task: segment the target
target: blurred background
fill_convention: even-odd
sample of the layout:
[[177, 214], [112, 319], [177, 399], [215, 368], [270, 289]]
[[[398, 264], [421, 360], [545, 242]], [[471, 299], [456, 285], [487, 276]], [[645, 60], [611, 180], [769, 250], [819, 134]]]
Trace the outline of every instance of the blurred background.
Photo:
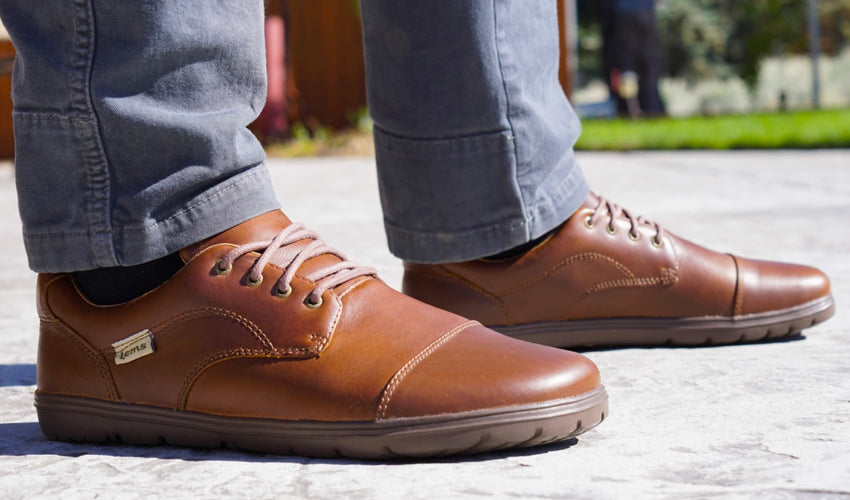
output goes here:
[[[850, 0], [551, 0], [557, 2], [561, 50], [561, 85], [583, 120], [584, 132], [576, 148], [617, 150], [640, 149], [689, 149], [850, 147]], [[269, 76], [268, 104], [252, 128], [271, 154], [295, 156], [322, 154], [371, 155], [371, 127], [366, 102], [358, 0], [267, 0], [266, 32]], [[15, 52], [7, 36], [0, 32], [0, 156], [12, 156], [10, 81]]]
[[[659, 93], [669, 115], [679, 116], [801, 109], [847, 107], [850, 100], [850, 0], [585, 0], [576, 2], [578, 24], [576, 33], [578, 62], [575, 74], [576, 89], [572, 97], [578, 106], [606, 100], [610, 91], [616, 95], [618, 79], [624, 70], [634, 72], [640, 87], [637, 111], [652, 115], [663, 114], [666, 109], [656, 97]], [[619, 114], [628, 114], [627, 107], [620, 101]]]

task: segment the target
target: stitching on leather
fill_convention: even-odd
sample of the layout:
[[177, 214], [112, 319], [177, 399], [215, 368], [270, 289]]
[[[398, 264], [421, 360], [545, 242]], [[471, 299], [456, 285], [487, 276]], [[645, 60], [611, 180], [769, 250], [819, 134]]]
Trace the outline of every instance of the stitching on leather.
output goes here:
[[41, 312], [48, 316], [39, 318], [42, 322], [51, 324], [59, 327], [62, 334], [78, 345], [94, 364], [101, 378], [101, 382], [105, 389], [108, 396], [114, 400], [119, 399], [117, 388], [108, 365], [97, 349], [86, 341], [74, 330], [54, 314], [52, 308], [48, 305], [47, 293], [50, 286], [61, 279], [67, 279], [67, 275], [56, 275], [44, 284], [38, 296]]
[[[313, 354], [318, 355], [327, 345], [332, 337], [342, 313], [343, 308], [342, 299], [346, 294], [364, 283], [369, 281], [367, 276], [363, 276], [359, 282], [357, 282], [341, 294], [337, 295], [332, 289], [328, 292], [334, 299], [338, 306], [336, 314], [327, 331], [323, 334], [311, 333], [310, 340], [316, 342], [318, 338], [322, 340], [303, 353], [308, 354]], [[315, 282], [298, 275], [294, 275], [293, 280], [297, 279], [307, 283], [315, 285]], [[270, 262], [268, 266], [276, 269], [280, 271], [286, 270], [282, 267]], [[256, 252], [251, 252], [258, 255]]]
[[678, 282], [679, 278], [677, 269], [667, 267], [663, 269], [661, 276], [656, 276], [619, 280], [611, 280], [598, 283], [587, 288], [579, 298], [565, 311], [566, 315], [561, 317], [560, 321], [567, 321], [571, 312], [585, 300], [595, 293], [606, 290], [615, 288], [632, 287], [648, 287], [658, 285], [663, 285], [667, 286], [672, 285]]
[[434, 341], [405, 364], [392, 378], [384, 390], [377, 409], [376, 419], [380, 420], [385, 418], [389, 405], [391, 399], [395, 391], [402, 381], [418, 364], [459, 333], [473, 325], [478, 324], [478, 321], [467, 321], [455, 327]]
[[612, 280], [598, 283], [586, 289], [583, 295], [589, 295], [604, 290], [614, 288], [634, 286], [643, 287], [653, 286], [658, 284], [667, 285], [677, 282], [677, 276], [669, 274], [667, 275], [621, 280]]
[[[327, 342], [328, 335], [313, 333], [309, 335], [310, 340], [319, 344], [307, 347], [291, 347], [282, 349], [275, 346], [259, 327], [242, 316], [225, 309], [210, 307], [208, 308], [201, 308], [182, 313], [162, 322], [150, 330], [156, 334], [161, 334], [166, 329], [183, 321], [199, 317], [203, 317], [209, 314], [227, 319], [232, 319], [251, 332], [254, 337], [261, 343], [266, 350], [255, 350], [259, 352], [263, 352], [271, 356], [283, 356], [293, 354], [304, 355], [317, 353]], [[334, 329], [340, 315], [341, 305], [331, 326], [331, 331]], [[114, 350], [111, 346], [100, 351], [106, 354], [114, 354]], [[200, 364], [205, 363], [202, 359]]]
[[[271, 351], [280, 352], [268, 338], [259, 327], [246, 318], [232, 311], [215, 307], [205, 307], [191, 310], [172, 316], [150, 328], [150, 331], [157, 335], [162, 335], [165, 330], [180, 323], [196, 318], [213, 316], [222, 317], [235, 321], [249, 331], [263, 346]], [[111, 345], [99, 350], [105, 355], [111, 355], [115, 353], [114, 349]]]
[[431, 272], [427, 272], [436, 276], [442, 276], [450, 278], [471, 289], [484, 297], [494, 302], [505, 318], [509, 318], [509, 312], [506, 305], [504, 303], [498, 296], [471, 282], [441, 265], [436, 266], [446, 274]]
[[201, 372], [216, 362], [224, 359], [237, 357], [241, 358], [250, 357], [275, 358], [273, 354], [266, 351], [255, 349], [236, 348], [226, 350], [207, 357], [200, 362], [188, 373], [178, 394], [177, 408], [182, 410], [186, 408], [186, 402], [188, 398], [188, 392]]
[[282, 351], [275, 348], [268, 350], [238, 348], [225, 350], [213, 355], [208, 356], [202, 360], [187, 374], [178, 396], [178, 409], [185, 409], [188, 394], [198, 376], [208, 367], [221, 360], [236, 357], [241, 358], [246, 357], [277, 358], [287, 354], [307, 354], [318, 355], [329, 342], [341, 316], [343, 306], [339, 298], [334, 295], [334, 299], [338, 304], [337, 312], [326, 334], [322, 335], [314, 333], [310, 335], [311, 340], [323, 339], [309, 348], [290, 348]]
[[738, 259], [735, 255], [729, 254], [732, 258], [736, 269], [736, 279], [735, 294], [733, 312], [733, 316], [737, 316], [742, 314], [743, 308], [744, 290], [742, 282], [742, 276], [741, 267]]
[[99, 351], [80, 338], [78, 334], [67, 325], [60, 321], [49, 321], [56, 326], [60, 327], [60, 331], [68, 338], [78, 345], [83, 351], [93, 362], [101, 378], [101, 382], [106, 390], [108, 396], [114, 400], [118, 400], [119, 396], [111, 372], [103, 358], [99, 355]]
[[[327, 345], [332, 337], [343, 311], [343, 306], [341, 298], [332, 293], [330, 294], [338, 305], [336, 314], [326, 333], [317, 336], [318, 338], [322, 338], [323, 340], [315, 345], [309, 352], [311, 354], [318, 355]], [[316, 335], [314, 333], [311, 338]]]
[[[222, 250], [222, 253], [218, 255], [219, 258], [226, 253], [222, 247], [236, 248], [236, 244], [226, 243], [217, 243], [201, 249], [194, 254], [187, 256], [187, 262], [194, 260], [208, 253], [214, 253], [218, 251], [218, 250]], [[212, 256], [215, 258], [215, 255]]]
[[[54, 275], [47, 281], [42, 286], [40, 291], [37, 295], [37, 309], [40, 319], [59, 320], [52, 312], [52, 309], [48, 306], [48, 302], [46, 297], [48, 289], [56, 282], [62, 279], [67, 279], [67, 275]], [[41, 316], [43, 312], [45, 316]]]
[[226, 309], [215, 307], [203, 307], [184, 312], [171, 317], [159, 323], [150, 329], [155, 333], [160, 332], [170, 327], [188, 320], [211, 315], [216, 316], [222, 316], [228, 319], [232, 319], [250, 331], [253, 336], [265, 347], [272, 350], [278, 350], [275, 346], [262, 330], [262, 329], [245, 317], [234, 312]]
[[338, 295], [339, 299], [341, 299], [353, 290], [359, 287], [365, 283], [369, 281], [369, 278], [365, 276], [361, 277], [361, 278], [342, 293]]
[[547, 279], [550, 275], [569, 264], [581, 261], [590, 260], [603, 260], [611, 264], [627, 277], [634, 278], [634, 274], [626, 266], [616, 259], [606, 255], [595, 252], [583, 252], [585, 253], [576, 254], [564, 259], [558, 263], [554, 265], [540, 277], [523, 285], [514, 288], [499, 292], [499, 295], [507, 295], [525, 290]]
[[[362, 283], [357, 283], [342, 294], [337, 296], [331, 289], [330, 293], [338, 305], [338, 310], [327, 332], [322, 334], [310, 333], [310, 339], [315, 342], [318, 338], [323, 340], [310, 348], [291, 348], [284, 351], [280, 351], [269, 342], [273, 349], [277, 352], [285, 354], [312, 354], [316, 355], [323, 350], [330, 340], [340, 317], [342, 312], [342, 305], [341, 298], [350, 291]], [[292, 279], [312, 285], [316, 284], [315, 282], [297, 274]], [[267, 267], [273, 268], [284, 273], [286, 269], [272, 262], [268, 262]], [[261, 254], [255, 251], [245, 254], [259, 257]], [[198, 255], [205, 253], [208, 249], [219, 245], [214, 245], [202, 251]], [[262, 332], [257, 326], [257, 331], [266, 338]], [[367, 277], [364, 276], [362, 282], [368, 281]], [[252, 325], [251, 320], [244, 319]], [[230, 246], [236, 247], [228, 244]]]

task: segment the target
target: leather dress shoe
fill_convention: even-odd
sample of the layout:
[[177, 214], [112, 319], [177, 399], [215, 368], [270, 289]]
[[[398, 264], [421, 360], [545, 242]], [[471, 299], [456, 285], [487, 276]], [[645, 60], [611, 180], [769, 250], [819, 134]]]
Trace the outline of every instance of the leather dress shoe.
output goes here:
[[375, 277], [373, 269], [354, 265], [321, 241], [316, 234], [288, 220], [281, 212], [269, 212], [180, 252], [186, 265], [165, 284], [129, 302], [112, 306], [93, 305], [81, 293], [70, 274], [43, 274], [38, 277], [39, 347], [35, 403], [41, 428], [48, 437], [75, 441], [229, 447], [274, 453], [372, 458], [432, 456], [531, 446], [567, 439], [599, 424], [607, 413], [607, 397], [594, 364], [581, 355], [527, 343], [498, 334], [473, 321], [437, 309], [400, 294]]
[[827, 276], [810, 267], [752, 260], [714, 252], [671, 234], [658, 225], [591, 193], [581, 208], [551, 236], [519, 258], [498, 261], [484, 260], [435, 265], [406, 263], [402, 291], [425, 302], [479, 321], [498, 331], [517, 338], [557, 347], [651, 345], [708, 345], [754, 341], [791, 335], [828, 318], [835, 312]]

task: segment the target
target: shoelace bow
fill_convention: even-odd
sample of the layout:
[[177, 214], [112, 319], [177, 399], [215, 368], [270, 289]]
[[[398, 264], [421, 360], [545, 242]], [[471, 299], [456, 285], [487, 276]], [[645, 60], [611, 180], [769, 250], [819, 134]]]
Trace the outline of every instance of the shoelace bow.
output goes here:
[[[311, 258], [326, 254], [331, 254], [343, 260], [339, 263], [319, 269], [303, 277], [315, 283], [315, 287], [306, 299], [308, 305], [316, 307], [321, 304], [323, 292], [358, 277], [376, 275], [377, 271], [372, 267], [362, 266], [346, 260], [344, 255], [324, 242], [318, 234], [299, 223], [294, 223], [284, 229], [270, 241], [253, 242], [241, 245], [230, 251], [221, 258], [217, 265], [217, 272], [229, 272], [235, 260], [251, 252], [262, 251], [261, 255], [253, 264], [247, 278], [249, 284], [255, 286], [262, 282], [262, 270], [281, 249], [279, 258], [283, 260], [274, 262], [286, 269], [275, 285], [274, 293], [282, 298], [291, 294], [292, 289], [290, 284], [300, 266]], [[314, 240], [299, 248], [295, 247], [288, 249], [283, 248], [305, 239]]]
[[587, 225], [591, 227], [595, 225], [600, 219], [607, 215], [608, 219], [607, 225], [610, 232], [615, 232], [616, 228], [613, 223], [617, 217], [622, 217], [629, 221], [630, 225], [629, 234], [634, 240], [640, 237], [637, 231], [638, 226], [645, 225], [654, 228], [656, 232], [651, 241], [656, 245], [661, 245], [664, 231], [660, 224], [646, 219], [640, 215], [636, 216], [626, 209], [608, 200], [601, 195], [597, 195], [599, 200], [597, 205], [594, 209], [594, 213], [586, 220]]

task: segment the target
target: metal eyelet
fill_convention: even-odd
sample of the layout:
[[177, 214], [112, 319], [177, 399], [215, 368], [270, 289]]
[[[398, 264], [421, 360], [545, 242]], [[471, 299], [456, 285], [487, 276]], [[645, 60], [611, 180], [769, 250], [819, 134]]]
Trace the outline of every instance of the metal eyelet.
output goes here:
[[225, 268], [221, 268], [221, 264], [223, 261], [223, 259], [219, 259], [214, 267], [214, 272], [218, 275], [228, 275], [232, 270], [232, 264], [229, 265]]
[[285, 298], [290, 296], [293, 290], [291, 286], [287, 286], [286, 290], [282, 291], [277, 287], [276, 286], [272, 294], [276, 297], [281, 298]]
[[315, 309], [319, 308], [322, 304], [323, 300], [321, 296], [319, 297], [317, 302], [313, 303], [310, 299], [310, 298], [309, 294], [307, 298], [305, 298], [304, 303], [308, 308]]
[[613, 235], [617, 234], [618, 231], [616, 227], [608, 226], [606, 228], [606, 232], [611, 235]]
[[653, 237], [651, 240], [653, 246], [657, 248], [661, 248], [663, 245], [663, 241]]
[[592, 229], [595, 227], [591, 222], [591, 216], [587, 216], [584, 220], [584, 224], [588, 229]]
[[641, 236], [640, 233], [632, 233], [631, 230], [628, 234], [630, 240], [635, 241], [635, 242], [639, 240]]
[[251, 279], [250, 275], [246, 277], [245, 282], [246, 285], [253, 288], [259, 286], [263, 281], [263, 277], [261, 273], [256, 281]]

